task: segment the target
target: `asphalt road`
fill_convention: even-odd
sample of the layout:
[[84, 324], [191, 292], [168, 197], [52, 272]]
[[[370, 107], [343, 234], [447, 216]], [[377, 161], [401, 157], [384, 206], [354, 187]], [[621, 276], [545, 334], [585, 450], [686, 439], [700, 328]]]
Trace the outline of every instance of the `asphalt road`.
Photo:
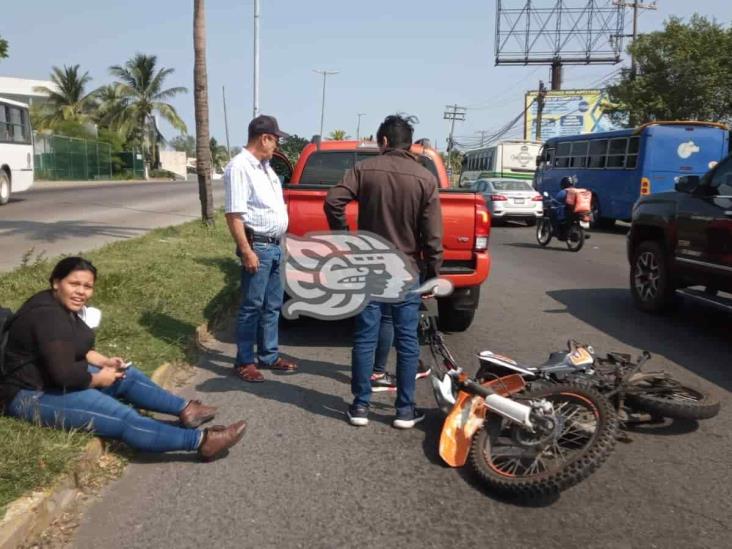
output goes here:
[[222, 424], [246, 417], [250, 425], [243, 442], [224, 459], [205, 465], [186, 455], [138, 456], [120, 480], [113, 483], [87, 512], [73, 544], [81, 548], [116, 547], [405, 547], [595, 547], [610, 548], [729, 547], [732, 506], [730, 421], [732, 417], [732, 345], [729, 316], [689, 303], [672, 317], [642, 315], [633, 308], [627, 288], [627, 265], [622, 232], [595, 234], [581, 253], [572, 255], [557, 244], [542, 250], [535, 245], [532, 229], [515, 226], [494, 229], [491, 244], [495, 267], [483, 291], [477, 320], [467, 333], [448, 335], [448, 343], [463, 363], [474, 364], [473, 352], [487, 348], [527, 361], [542, 362], [550, 350], [561, 350], [569, 337], [592, 343], [599, 351], [653, 352], [655, 364], [718, 395], [724, 404], [719, 417], [700, 423], [678, 422], [633, 433], [592, 477], [553, 500], [521, 504], [492, 497], [468, 471], [446, 468], [436, 454], [441, 418], [426, 382], [419, 382], [417, 402], [428, 410], [428, 419], [411, 432], [391, 429], [392, 396], [376, 395], [370, 425], [359, 429], [345, 423], [343, 413], [349, 401], [350, 324], [310, 322], [288, 326], [282, 333], [283, 350], [301, 363], [301, 373], [284, 377], [267, 372], [265, 384], [244, 384], [231, 376], [232, 335], [224, 332], [185, 392], [219, 406]]
[[[54, 188], [52, 184], [41, 184], [26, 192], [12, 195], [10, 202], [0, 208], [0, 272], [12, 270], [27, 256], [32, 260], [42, 254], [46, 257], [89, 250], [113, 241], [136, 237], [154, 228], [179, 224], [201, 217], [197, 183], [193, 182], [110, 183], [86, 184], [72, 188]], [[223, 184], [214, 181], [214, 205], [223, 206]]]

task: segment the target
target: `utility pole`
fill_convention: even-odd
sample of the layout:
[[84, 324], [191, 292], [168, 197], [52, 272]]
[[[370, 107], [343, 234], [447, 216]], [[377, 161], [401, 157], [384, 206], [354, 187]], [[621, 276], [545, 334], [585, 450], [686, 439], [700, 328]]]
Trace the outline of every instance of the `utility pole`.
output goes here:
[[254, 0], [254, 60], [253, 67], [254, 65], [253, 86], [253, 118], [259, 115], [259, 21], [260, 15], [259, 0]]
[[488, 132], [484, 130], [480, 130], [475, 132], [475, 133], [479, 133], [481, 135], [480, 142], [480, 146], [482, 149], [483, 145], [484, 147], [485, 137]]
[[[614, 5], [625, 8], [629, 7], [633, 9], [633, 16], [632, 35], [623, 35], [623, 37], [631, 37], [634, 44], [638, 35], [638, 18], [640, 9], [647, 10], [657, 10], [656, 2], [654, 1], [650, 3], [644, 3], [637, 1], [630, 2], [615, 0]], [[637, 66], [636, 59], [631, 55], [631, 74], [634, 79], [637, 73]]]
[[356, 139], [359, 140], [360, 138], [360, 123], [361, 117], [365, 115], [367, 113], [357, 113], [358, 120], [357, 124]]
[[455, 104], [446, 106], [443, 118], [447, 120], [451, 120], [451, 124], [447, 147], [447, 151], [448, 159], [454, 145], [453, 137], [455, 121], [465, 121], [465, 113], [467, 109], [465, 107], [461, 107]]
[[328, 77], [326, 76], [338, 74], [340, 71], [334, 71], [320, 70], [314, 69], [314, 72], [318, 73], [323, 75], [323, 84], [322, 97], [321, 112], [320, 133], [321, 139], [323, 135], [324, 118], [325, 100], [326, 79]]
[[536, 130], [536, 141], [541, 141], [541, 127], [546, 94], [547, 92], [543, 81], [539, 81], [539, 89], [536, 100], [537, 102]]
[[225, 131], [227, 151], [227, 156], [228, 160], [231, 160], [231, 152], [229, 138], [228, 120], [226, 103], [225, 86], [222, 86], [223, 106], [224, 113]]

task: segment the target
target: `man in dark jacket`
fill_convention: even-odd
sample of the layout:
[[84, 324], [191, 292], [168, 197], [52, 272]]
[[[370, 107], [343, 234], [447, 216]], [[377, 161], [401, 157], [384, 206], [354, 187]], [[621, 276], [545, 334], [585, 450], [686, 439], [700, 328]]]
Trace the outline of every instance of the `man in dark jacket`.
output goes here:
[[[409, 258], [415, 271], [424, 279], [437, 277], [442, 261], [442, 222], [438, 191], [438, 183], [434, 175], [420, 164], [419, 159], [409, 151], [412, 142], [413, 128], [409, 120], [397, 115], [387, 117], [378, 129], [377, 139], [382, 155], [362, 161], [346, 173], [341, 181], [329, 191], [325, 204], [325, 211], [331, 230], [348, 230], [345, 214], [346, 205], [354, 199], [359, 204], [358, 229], [374, 233], [386, 239]], [[419, 357], [418, 328], [420, 295], [410, 292], [401, 303], [384, 303], [371, 301], [357, 317], [352, 354], [352, 392], [355, 400], [347, 412], [349, 423], [359, 426], [367, 425], [371, 388], [370, 378], [373, 368], [381, 317], [384, 312], [390, 310], [393, 320], [397, 351], [397, 375], [396, 418], [392, 424], [398, 428], [410, 428], [423, 419], [425, 414], [415, 408], [414, 397], [416, 375]]]

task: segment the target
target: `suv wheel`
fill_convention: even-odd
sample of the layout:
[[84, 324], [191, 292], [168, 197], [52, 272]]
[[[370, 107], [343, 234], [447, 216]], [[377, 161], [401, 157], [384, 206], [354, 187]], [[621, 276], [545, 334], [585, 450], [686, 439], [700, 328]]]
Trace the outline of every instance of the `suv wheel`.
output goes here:
[[646, 241], [637, 246], [631, 265], [630, 276], [630, 284], [632, 296], [637, 307], [646, 312], [661, 312], [667, 310], [675, 304], [675, 289], [672, 282], [663, 248], [659, 243], [652, 241]]

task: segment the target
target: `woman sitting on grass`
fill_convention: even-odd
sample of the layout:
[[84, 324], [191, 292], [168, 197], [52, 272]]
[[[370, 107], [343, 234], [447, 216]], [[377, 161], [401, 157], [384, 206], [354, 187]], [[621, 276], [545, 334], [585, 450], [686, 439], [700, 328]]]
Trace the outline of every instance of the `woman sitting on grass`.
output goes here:
[[[6, 377], [0, 379], [0, 410], [11, 416], [51, 427], [84, 429], [102, 437], [122, 440], [133, 448], [147, 452], [196, 451], [205, 460], [211, 460], [238, 442], [243, 435], [247, 423], [240, 421], [227, 427], [217, 426], [200, 431], [197, 427], [215, 416], [216, 408], [203, 405], [198, 401], [187, 401], [159, 387], [139, 370], [126, 364], [122, 358], [105, 356], [94, 350], [94, 333], [78, 315], [93, 293], [97, 272], [90, 262], [80, 257], [68, 257], [56, 264], [49, 280], [51, 288], [35, 295], [26, 302], [10, 322], [5, 361]], [[177, 416], [182, 426], [171, 425], [139, 414], [134, 408], [122, 403], [120, 399], [136, 407]]]

